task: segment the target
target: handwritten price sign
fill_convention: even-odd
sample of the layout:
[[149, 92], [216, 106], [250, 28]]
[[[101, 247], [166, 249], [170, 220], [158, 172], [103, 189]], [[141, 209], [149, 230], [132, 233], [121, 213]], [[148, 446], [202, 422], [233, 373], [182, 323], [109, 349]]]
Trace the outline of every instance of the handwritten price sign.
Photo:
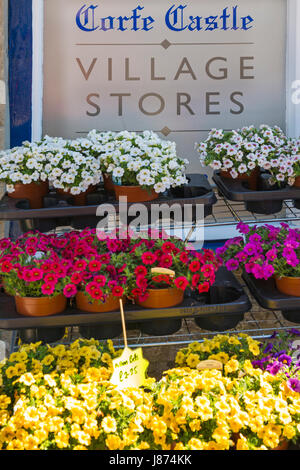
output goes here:
[[145, 358], [144, 360], [142, 349], [140, 348], [133, 350], [127, 347], [123, 351], [121, 356], [113, 360], [113, 368], [114, 370], [110, 381], [119, 388], [122, 389], [133, 387], [139, 387], [145, 384], [146, 377], [146, 373], [149, 363]]

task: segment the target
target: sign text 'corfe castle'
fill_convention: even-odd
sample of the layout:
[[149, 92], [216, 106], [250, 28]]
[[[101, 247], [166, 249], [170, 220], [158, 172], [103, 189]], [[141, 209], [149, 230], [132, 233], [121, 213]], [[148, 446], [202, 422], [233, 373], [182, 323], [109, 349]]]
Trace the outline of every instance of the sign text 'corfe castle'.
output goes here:
[[[185, 31], [211, 31], [222, 30], [226, 31], [243, 30], [247, 30], [253, 27], [254, 19], [250, 15], [242, 16], [239, 11], [239, 6], [230, 7], [225, 7], [219, 14], [209, 16], [193, 15], [188, 5], [174, 5], [169, 8], [165, 14], [165, 21], [166, 27], [170, 30], [178, 32]], [[128, 16], [111, 16], [101, 17], [101, 6], [92, 4], [88, 6], [84, 4], [78, 11], [76, 15], [76, 25], [82, 30], [87, 32], [116, 30], [119, 31], [149, 31], [155, 28], [155, 19], [151, 16], [146, 16], [143, 11], [144, 7], [138, 6], [130, 12]]]

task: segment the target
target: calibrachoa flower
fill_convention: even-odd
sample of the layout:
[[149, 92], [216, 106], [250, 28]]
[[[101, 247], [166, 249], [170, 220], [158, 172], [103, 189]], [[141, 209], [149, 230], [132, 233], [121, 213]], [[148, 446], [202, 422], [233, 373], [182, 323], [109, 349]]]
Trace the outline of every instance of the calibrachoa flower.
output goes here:
[[271, 180], [275, 183], [279, 184], [283, 182], [290, 184], [294, 183], [295, 175], [300, 174], [299, 169], [300, 154], [299, 149], [299, 142], [288, 138], [278, 126], [271, 127], [266, 125], [262, 125], [257, 128], [253, 126], [244, 127], [240, 129], [229, 131], [225, 131], [222, 129], [212, 129], [209, 133], [207, 139], [200, 143], [196, 143], [196, 148], [199, 152], [200, 162], [204, 167], [209, 166], [215, 170], [220, 170], [228, 172], [234, 180], [240, 175], [249, 174], [255, 169], [263, 169], [271, 174]]
[[188, 161], [177, 156], [176, 147], [176, 143], [161, 139], [157, 134], [151, 131], [145, 131], [140, 134], [133, 132], [124, 131], [117, 133], [107, 132], [99, 132], [92, 130], [87, 137], [91, 143], [91, 151], [92, 155], [97, 156], [100, 163], [100, 167], [103, 174], [109, 175], [116, 184], [129, 185], [139, 185], [144, 188], [153, 189], [157, 193], [162, 193], [171, 188], [183, 185], [188, 182], [185, 172]]
[[300, 277], [300, 229], [290, 228], [287, 224], [283, 223], [278, 227], [267, 224], [257, 227], [245, 226], [245, 224], [239, 224], [238, 229], [245, 237], [236, 237], [232, 240], [228, 240], [223, 247], [217, 249], [217, 255], [221, 257], [227, 269], [232, 270], [244, 269], [258, 279], [268, 279], [275, 275], [279, 277], [289, 276], [290, 277]]

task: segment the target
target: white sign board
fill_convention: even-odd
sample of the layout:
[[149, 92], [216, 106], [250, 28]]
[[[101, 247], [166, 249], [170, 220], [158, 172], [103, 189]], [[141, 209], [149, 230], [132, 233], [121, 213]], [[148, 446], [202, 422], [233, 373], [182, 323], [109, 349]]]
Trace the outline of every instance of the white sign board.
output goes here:
[[155, 130], [168, 139], [177, 141], [178, 154], [189, 159], [191, 163], [189, 170], [199, 171], [198, 155], [194, 148], [195, 142], [203, 140], [211, 127], [230, 129], [252, 124], [280, 125], [285, 130], [285, 93], [286, 0], [221, 0], [177, 2], [166, 0], [95, 0], [91, 3], [83, 0], [44, 0], [44, 63], [43, 134], [70, 137], [84, 136], [90, 129], [107, 130]]

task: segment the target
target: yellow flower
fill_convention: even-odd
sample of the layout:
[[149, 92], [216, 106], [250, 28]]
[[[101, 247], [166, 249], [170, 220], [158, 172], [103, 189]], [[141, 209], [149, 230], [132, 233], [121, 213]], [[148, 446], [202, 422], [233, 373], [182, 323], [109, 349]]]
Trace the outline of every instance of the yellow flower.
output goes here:
[[202, 421], [195, 419], [191, 421], [190, 420], [189, 425], [190, 428], [193, 432], [198, 431], [199, 431], [201, 427], [201, 422]]
[[176, 355], [176, 356], [175, 360], [176, 364], [181, 365], [183, 365], [185, 361], [185, 355], [182, 351], [178, 351]]
[[124, 445], [122, 442], [122, 441], [119, 436], [113, 434], [109, 434], [111, 435], [108, 435], [105, 442], [109, 450], [123, 450], [124, 446]]
[[247, 440], [243, 435], [239, 435], [239, 438], [236, 444], [236, 450], [249, 450], [249, 446], [248, 445]]
[[200, 361], [199, 356], [196, 354], [191, 353], [187, 358], [186, 362], [189, 367], [193, 368], [197, 367], [197, 366]]
[[196, 438], [191, 438], [193, 439], [190, 439], [187, 445], [188, 445], [189, 449], [194, 450], [203, 450], [203, 445], [202, 441]]
[[54, 356], [50, 354], [48, 354], [48, 355], [44, 357], [42, 361], [41, 360], [42, 364], [43, 364], [47, 366], [51, 364], [54, 360]]
[[17, 372], [14, 366], [9, 366], [6, 371], [6, 375], [8, 379], [10, 379], [15, 376], [17, 376]]
[[117, 428], [117, 424], [114, 418], [109, 416], [106, 416], [102, 421], [101, 425], [105, 433], [109, 434], [111, 433], [115, 433]]
[[228, 374], [236, 372], [239, 368], [239, 362], [235, 359], [231, 358], [225, 365], [224, 368], [225, 374]]

